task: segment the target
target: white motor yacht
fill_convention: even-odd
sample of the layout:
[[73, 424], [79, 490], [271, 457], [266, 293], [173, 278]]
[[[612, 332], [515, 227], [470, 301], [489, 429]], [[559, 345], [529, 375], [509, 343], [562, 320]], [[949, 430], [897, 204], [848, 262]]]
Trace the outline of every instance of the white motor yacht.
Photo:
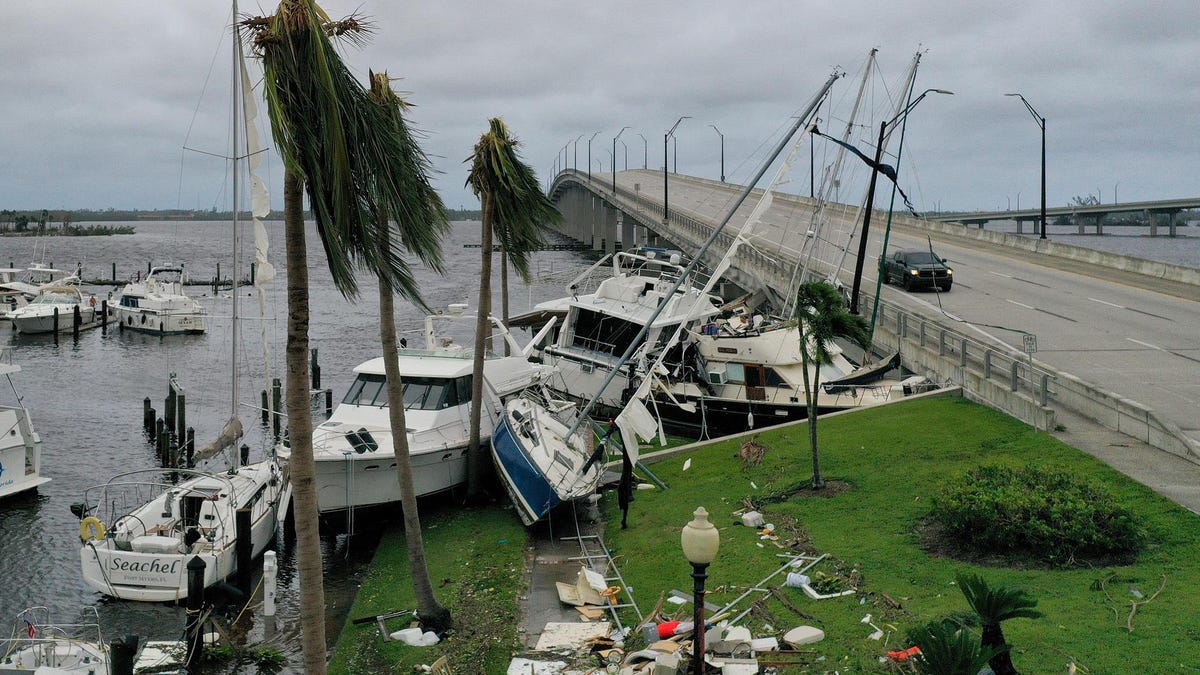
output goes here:
[[[474, 351], [455, 343], [439, 329], [438, 323], [467, 320], [472, 326], [476, 317], [462, 313], [466, 305], [451, 305], [451, 313], [426, 317], [423, 348], [400, 347], [397, 355], [403, 386], [406, 423], [416, 496], [422, 496], [450, 489], [466, 481]], [[355, 367], [356, 380], [330, 418], [312, 431], [319, 511], [324, 515], [356, 508], [399, 502], [401, 498], [390, 428], [384, 359], [380, 356]], [[493, 328], [506, 340], [514, 356], [486, 355], [484, 365], [484, 406], [481, 417], [481, 441], [486, 444], [505, 401], [539, 380], [542, 367], [533, 364], [497, 318], [490, 317]]]
[[77, 310], [81, 325], [94, 323], [96, 299], [91, 295], [85, 296], [76, 283], [58, 283], [41, 287], [37, 295], [26, 305], [10, 311], [8, 317], [18, 333], [33, 334], [72, 331]]
[[185, 293], [186, 274], [182, 265], [168, 265], [153, 267], [144, 279], [128, 283], [109, 306], [110, 317], [124, 330], [163, 335], [203, 333], [206, 329], [206, 310], [198, 301]]

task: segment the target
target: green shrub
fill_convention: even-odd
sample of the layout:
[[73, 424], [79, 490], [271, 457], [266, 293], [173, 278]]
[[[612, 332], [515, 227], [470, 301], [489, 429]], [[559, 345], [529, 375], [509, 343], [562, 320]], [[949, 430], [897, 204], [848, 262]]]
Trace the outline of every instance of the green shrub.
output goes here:
[[1018, 469], [1000, 466], [983, 466], [970, 471], [950, 485], [941, 495], [934, 498], [930, 517], [940, 526], [942, 536], [979, 555], [1017, 555], [1053, 566], [1067, 566], [1080, 561], [1133, 555], [1144, 546], [1145, 537], [1137, 520], [1131, 512], [1119, 506], [1105, 490], [1066, 472], [1031, 466]]

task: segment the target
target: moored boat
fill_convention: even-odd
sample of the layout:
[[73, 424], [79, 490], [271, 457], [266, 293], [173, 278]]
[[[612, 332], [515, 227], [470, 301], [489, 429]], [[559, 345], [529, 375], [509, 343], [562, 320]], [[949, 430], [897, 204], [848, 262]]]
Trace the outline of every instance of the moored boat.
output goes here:
[[[96, 675], [109, 673], [110, 653], [101, 633], [98, 616], [94, 622], [66, 624], [52, 622], [47, 607], [31, 607], [20, 612], [15, 619], [9, 638], [0, 638], [0, 675]], [[88, 608], [95, 615], [95, 608]]]
[[7, 404], [0, 405], [0, 498], [35, 489], [51, 480], [41, 474], [41, 439], [33, 427], [29, 411], [22, 402], [11, 376], [20, 372], [21, 368], [12, 362], [12, 347], [2, 347], [0, 351], [0, 376], [4, 377], [8, 385], [7, 390], [13, 393], [16, 400]]
[[9, 312], [8, 317], [17, 333], [34, 334], [61, 332], [68, 332], [72, 330], [77, 316], [81, 325], [92, 324], [95, 318], [95, 297], [91, 295], [85, 296], [77, 284], [58, 283], [41, 287], [37, 295], [27, 304]]
[[128, 283], [109, 306], [109, 312], [112, 319], [124, 330], [163, 335], [192, 334], [203, 333], [206, 329], [206, 310], [198, 301], [185, 293], [186, 274], [182, 265], [166, 265], [154, 267], [144, 278]]

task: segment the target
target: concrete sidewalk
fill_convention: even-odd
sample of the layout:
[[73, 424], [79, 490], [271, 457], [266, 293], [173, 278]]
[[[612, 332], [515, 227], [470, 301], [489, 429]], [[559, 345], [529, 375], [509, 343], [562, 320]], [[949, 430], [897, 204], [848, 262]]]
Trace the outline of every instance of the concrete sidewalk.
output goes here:
[[1200, 516], [1200, 466], [1187, 460], [1105, 427], [1063, 407], [1055, 407], [1055, 420], [1062, 430], [1051, 431], [1051, 435], [1066, 443], [1103, 461], [1108, 465]]

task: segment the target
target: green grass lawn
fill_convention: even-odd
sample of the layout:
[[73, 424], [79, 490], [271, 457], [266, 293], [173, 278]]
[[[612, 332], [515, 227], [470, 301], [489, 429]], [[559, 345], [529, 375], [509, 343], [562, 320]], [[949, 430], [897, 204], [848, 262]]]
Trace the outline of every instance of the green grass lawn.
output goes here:
[[[827, 639], [810, 647], [809, 665], [779, 672], [893, 672], [877, 661], [886, 650], [900, 647], [907, 628], [969, 610], [953, 579], [960, 571], [979, 572], [989, 583], [1027, 589], [1046, 617], [1014, 620], [1003, 625], [1018, 669], [1024, 673], [1061, 673], [1074, 661], [1082, 674], [1200, 671], [1200, 626], [1192, 599], [1200, 582], [1200, 523], [1196, 516], [1083, 453], [1009, 417], [958, 398], [922, 399], [820, 421], [821, 460], [824, 478], [846, 489], [818, 498], [803, 492], [760, 509], [777, 528], [778, 542], [762, 541], [734, 515], [748, 499], [789, 492], [812, 477], [807, 429], [803, 424], [757, 436], [768, 449], [760, 465], [743, 471], [738, 441], [718, 442], [651, 465], [670, 489], [638, 491], [629, 515], [630, 529], [622, 531], [614, 492], [605, 493], [606, 540], [643, 611], [649, 611], [662, 591], [691, 589], [690, 568], [679, 547], [679, 532], [697, 506], [704, 506], [721, 532], [720, 554], [708, 571], [709, 602], [722, 606], [784, 564], [779, 555], [805, 545], [831, 557], [816, 568], [827, 571], [857, 569], [862, 579], [858, 595], [813, 601], [796, 588], [779, 589], [808, 619], [800, 618], [778, 600], [769, 599], [744, 622], [759, 636], [807, 623], [824, 629]], [[1104, 486], [1145, 523], [1151, 545], [1132, 566], [1054, 570], [983, 567], [937, 557], [920, 548], [916, 528], [933, 498], [953, 476], [984, 463], [1059, 467]], [[382, 643], [371, 626], [346, 625], [335, 650], [330, 673], [404, 673], [445, 653], [460, 673], [503, 673], [517, 642], [517, 603], [526, 544], [525, 534], [511, 509], [442, 510], [423, 518], [432, 577], [441, 601], [450, 606], [462, 630], [448, 641], [427, 650]], [[413, 606], [404, 541], [396, 531], [382, 539], [371, 570], [349, 615], [353, 618]], [[1163, 593], [1135, 613], [1132, 633], [1125, 626], [1136, 590], [1148, 598], [1166, 578]], [[860, 621], [867, 613], [887, 634], [887, 643], [866, 638], [874, 629]], [[1107, 596], [1092, 586], [1111, 575]], [[781, 586], [782, 573], [766, 585]], [[892, 608], [885, 595], [902, 605]]]
[[[814, 624], [826, 631], [826, 640], [812, 646], [813, 672], [888, 672], [877, 659], [898, 645], [907, 629], [969, 608], [953, 581], [959, 571], [979, 572], [989, 583], [1026, 589], [1038, 600], [1044, 619], [1016, 619], [1003, 625], [1018, 669], [1025, 673], [1062, 673], [1072, 661], [1086, 673], [1173, 672], [1200, 670], [1195, 646], [1200, 634], [1193, 598], [1200, 583], [1200, 524], [1196, 516], [1078, 450], [1009, 417], [961, 399], [925, 399], [820, 420], [821, 469], [826, 480], [847, 483], [850, 489], [830, 497], [795, 496], [760, 509], [779, 529], [781, 545], [793, 537], [862, 574], [860, 594], [815, 602], [793, 587], [780, 589], [787, 598], [816, 621], [801, 619], [775, 599], [763, 604], [769, 618], [751, 613], [748, 625], [761, 636], [768, 621], [778, 634], [799, 624]], [[983, 463], [1053, 465], [1103, 485], [1144, 522], [1152, 545], [1130, 567], [1057, 570], [982, 567], [933, 556], [918, 546], [917, 524], [948, 479]], [[758, 441], [769, 448], [759, 466], [745, 470], [736, 455], [741, 441], [720, 442], [650, 466], [670, 487], [665, 491], [639, 491], [630, 513], [630, 529], [621, 531], [614, 495], [606, 495], [607, 543], [620, 554], [619, 566], [643, 608], [650, 609], [662, 589], [691, 590], [690, 568], [679, 547], [679, 532], [697, 506], [704, 506], [722, 534], [719, 555], [708, 571], [709, 602], [722, 606], [781, 566], [783, 550], [734, 521], [746, 498], [763, 495], [809, 479], [813, 470], [805, 425], [760, 434]], [[1125, 626], [1136, 590], [1148, 598], [1166, 578], [1165, 590], [1135, 614], [1132, 633]], [[868, 612], [880, 628], [895, 627], [887, 645], [866, 638], [874, 629], [860, 622]], [[1107, 596], [1092, 584], [1114, 573]], [[903, 605], [897, 610], [883, 599], [884, 594]], [[814, 568], [834, 571], [834, 561]], [[781, 586], [782, 574], [767, 585]]]
[[[527, 546], [527, 534], [512, 509], [441, 506], [422, 513], [425, 548], [431, 579], [440, 602], [451, 610], [457, 628], [454, 634], [434, 647], [424, 648], [407, 646], [397, 642], [383, 642], [374, 623], [357, 625], [347, 622], [339, 636], [328, 673], [348, 675], [377, 675], [385, 673], [412, 673], [414, 665], [429, 664], [445, 653], [458, 673], [503, 673], [518, 646], [518, 596], [523, 593], [522, 574]], [[371, 565], [348, 616], [352, 619], [415, 607], [402, 524], [398, 519], [381, 538]], [[408, 619], [389, 620], [388, 627], [394, 631], [408, 626]]]

